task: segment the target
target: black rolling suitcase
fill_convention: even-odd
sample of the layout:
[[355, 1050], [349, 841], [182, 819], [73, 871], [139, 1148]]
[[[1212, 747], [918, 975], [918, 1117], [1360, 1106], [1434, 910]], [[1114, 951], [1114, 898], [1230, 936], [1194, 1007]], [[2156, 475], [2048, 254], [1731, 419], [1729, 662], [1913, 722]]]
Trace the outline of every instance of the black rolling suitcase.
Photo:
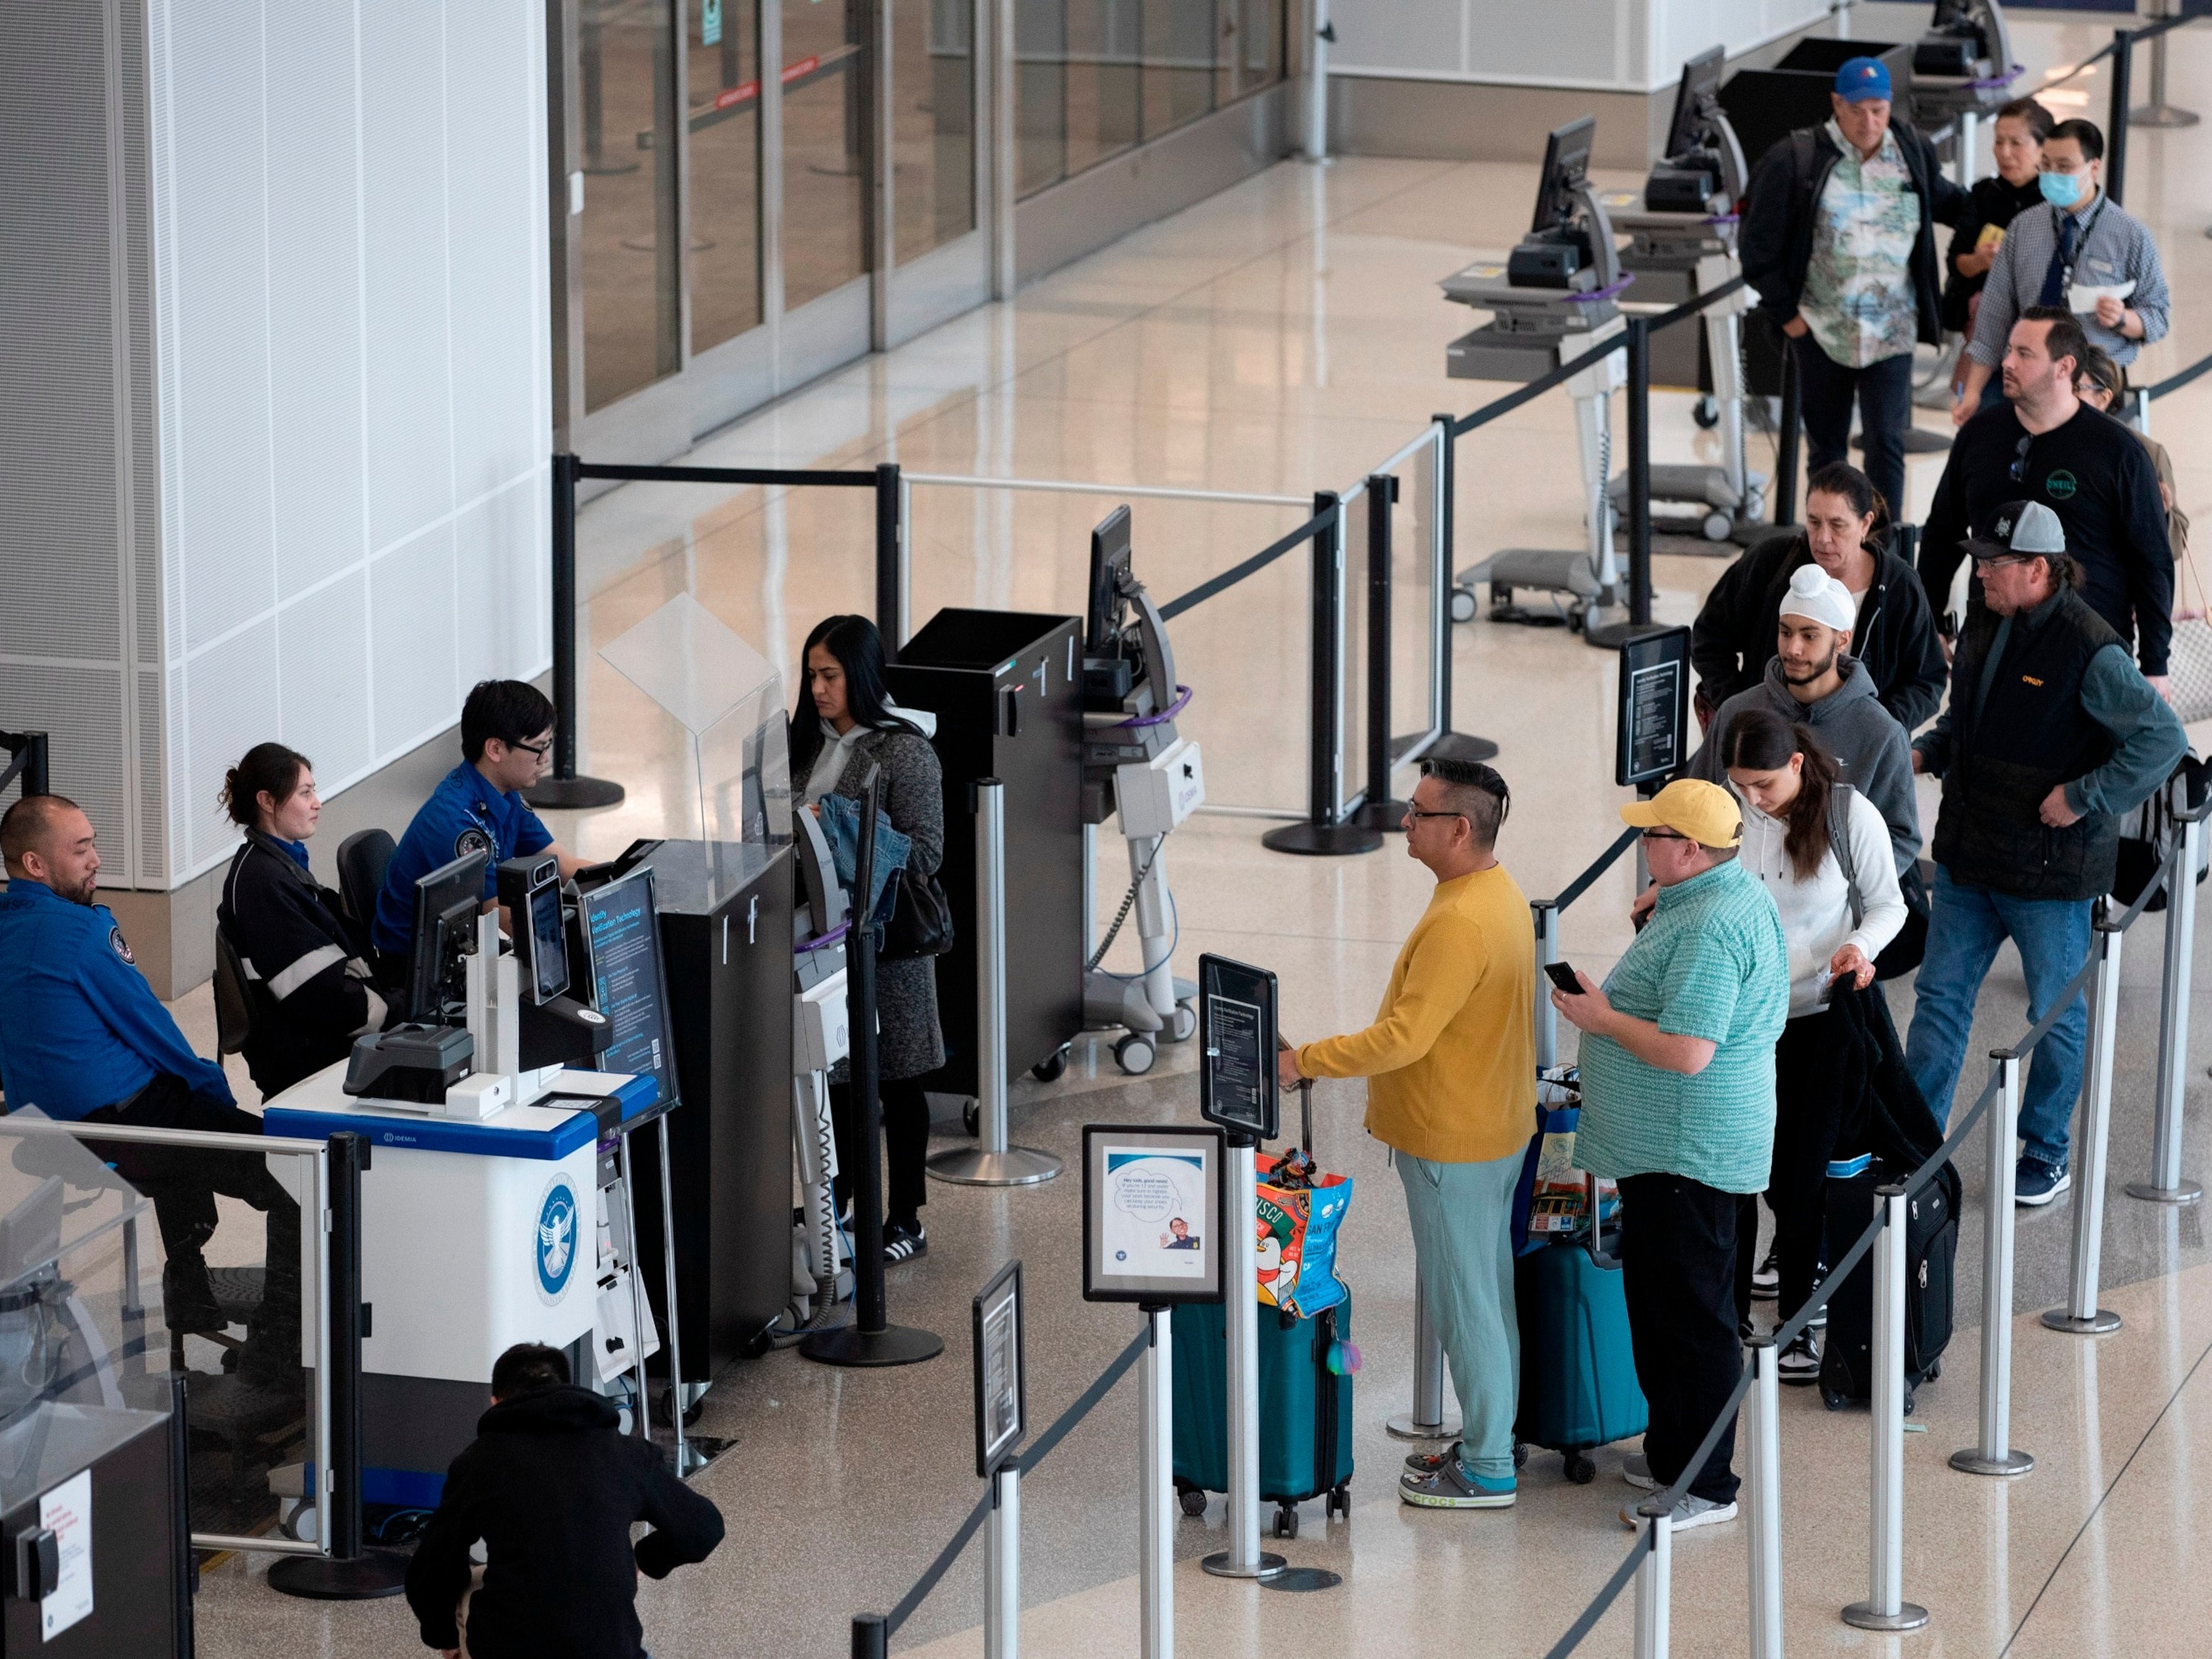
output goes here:
[[[1955, 1169], [1947, 1161], [1932, 1181], [1906, 1200], [1905, 1412], [1913, 1410], [1913, 1392], [1920, 1383], [1940, 1375], [1940, 1361], [1953, 1330], [1954, 1278], [1961, 1188]], [[1874, 1252], [1870, 1251], [1831, 1294], [1819, 1381], [1823, 1399], [1831, 1410], [1871, 1397]], [[1875, 1159], [1862, 1174], [1830, 1177], [1826, 1183], [1824, 1232], [1827, 1261], [1839, 1261], [1875, 1214], [1877, 1187], [1908, 1175]]]

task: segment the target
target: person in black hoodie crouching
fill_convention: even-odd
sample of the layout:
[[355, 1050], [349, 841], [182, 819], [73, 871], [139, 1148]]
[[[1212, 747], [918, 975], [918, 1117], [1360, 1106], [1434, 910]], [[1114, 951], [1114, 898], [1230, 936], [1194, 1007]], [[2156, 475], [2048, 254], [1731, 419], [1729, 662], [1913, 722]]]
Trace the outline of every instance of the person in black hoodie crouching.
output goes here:
[[[451, 1464], [442, 1497], [408, 1570], [405, 1589], [425, 1644], [456, 1659], [642, 1659], [642, 1631], [635, 1607], [637, 1573], [660, 1579], [678, 1566], [703, 1560], [723, 1539], [723, 1520], [715, 1507], [670, 1473], [649, 1442], [617, 1432], [618, 1413], [611, 1400], [571, 1383], [567, 1359], [558, 1349], [524, 1343], [501, 1353], [492, 1370], [492, 1407], [478, 1422], [478, 1437]], [[480, 1580], [472, 1580], [471, 1547], [482, 1540], [487, 1555]], [[654, 1528], [632, 1545], [629, 1528], [641, 1520]]]

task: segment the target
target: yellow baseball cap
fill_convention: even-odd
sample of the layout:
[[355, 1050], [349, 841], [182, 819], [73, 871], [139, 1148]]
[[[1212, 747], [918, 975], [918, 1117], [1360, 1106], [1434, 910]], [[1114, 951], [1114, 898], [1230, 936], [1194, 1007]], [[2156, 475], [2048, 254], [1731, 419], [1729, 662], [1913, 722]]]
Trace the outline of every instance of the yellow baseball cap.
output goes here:
[[1710, 848], [1724, 848], [1737, 846], [1741, 836], [1741, 812], [1735, 799], [1728, 790], [1700, 779], [1677, 779], [1650, 799], [1623, 805], [1618, 810], [1624, 824], [1641, 828], [1665, 827]]

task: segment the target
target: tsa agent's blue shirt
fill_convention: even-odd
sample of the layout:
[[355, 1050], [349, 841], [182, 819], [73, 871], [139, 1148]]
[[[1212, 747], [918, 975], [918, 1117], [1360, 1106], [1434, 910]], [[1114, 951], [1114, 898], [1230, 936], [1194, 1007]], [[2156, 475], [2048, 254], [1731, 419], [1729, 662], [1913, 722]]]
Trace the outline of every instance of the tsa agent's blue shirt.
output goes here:
[[75, 1121], [98, 1109], [123, 1103], [163, 1073], [177, 1076], [195, 1091], [236, 1103], [221, 1066], [196, 1054], [138, 969], [115, 918], [105, 906], [78, 905], [38, 882], [17, 878], [0, 896], [0, 1073], [10, 1111], [34, 1104], [49, 1117]]
[[489, 850], [483, 897], [489, 901], [496, 896], [496, 866], [507, 859], [539, 852], [554, 838], [517, 793], [497, 791], [474, 765], [465, 762], [447, 774], [416, 814], [399, 843], [378, 900], [371, 938], [378, 951], [404, 954], [412, 944], [414, 890], [418, 878], [470, 852]]

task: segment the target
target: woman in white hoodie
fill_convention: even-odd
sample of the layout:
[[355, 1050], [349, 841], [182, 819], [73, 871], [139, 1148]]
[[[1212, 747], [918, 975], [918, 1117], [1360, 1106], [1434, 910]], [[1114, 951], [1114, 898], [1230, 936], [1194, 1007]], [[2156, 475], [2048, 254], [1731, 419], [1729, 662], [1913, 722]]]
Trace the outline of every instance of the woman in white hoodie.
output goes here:
[[[1886, 821], [1865, 797], [1838, 781], [1838, 765], [1808, 727], [1761, 708], [1741, 712], [1729, 729], [1723, 760], [1730, 786], [1744, 805], [1740, 859], [1774, 899], [1787, 945], [1791, 984], [1790, 1018], [1776, 1048], [1777, 1127], [1768, 1200], [1775, 1213], [1779, 1318], [1793, 1317], [1812, 1291], [1820, 1252], [1826, 1177], [1844, 1103], [1838, 1095], [1840, 1045], [1856, 1040], [1850, 1022], [1831, 1016], [1831, 989], [1841, 984], [1863, 991], [1873, 982], [1877, 956], [1901, 929], [1906, 916]], [[1782, 1381], [1808, 1383], [1818, 1378], [1818, 1354], [1808, 1330], [1786, 1350], [1777, 1364]], [[1738, 1237], [1756, 1238], [1755, 1200], [1747, 1200]], [[1740, 1298], [1747, 1304], [1749, 1275], [1739, 1272]]]

